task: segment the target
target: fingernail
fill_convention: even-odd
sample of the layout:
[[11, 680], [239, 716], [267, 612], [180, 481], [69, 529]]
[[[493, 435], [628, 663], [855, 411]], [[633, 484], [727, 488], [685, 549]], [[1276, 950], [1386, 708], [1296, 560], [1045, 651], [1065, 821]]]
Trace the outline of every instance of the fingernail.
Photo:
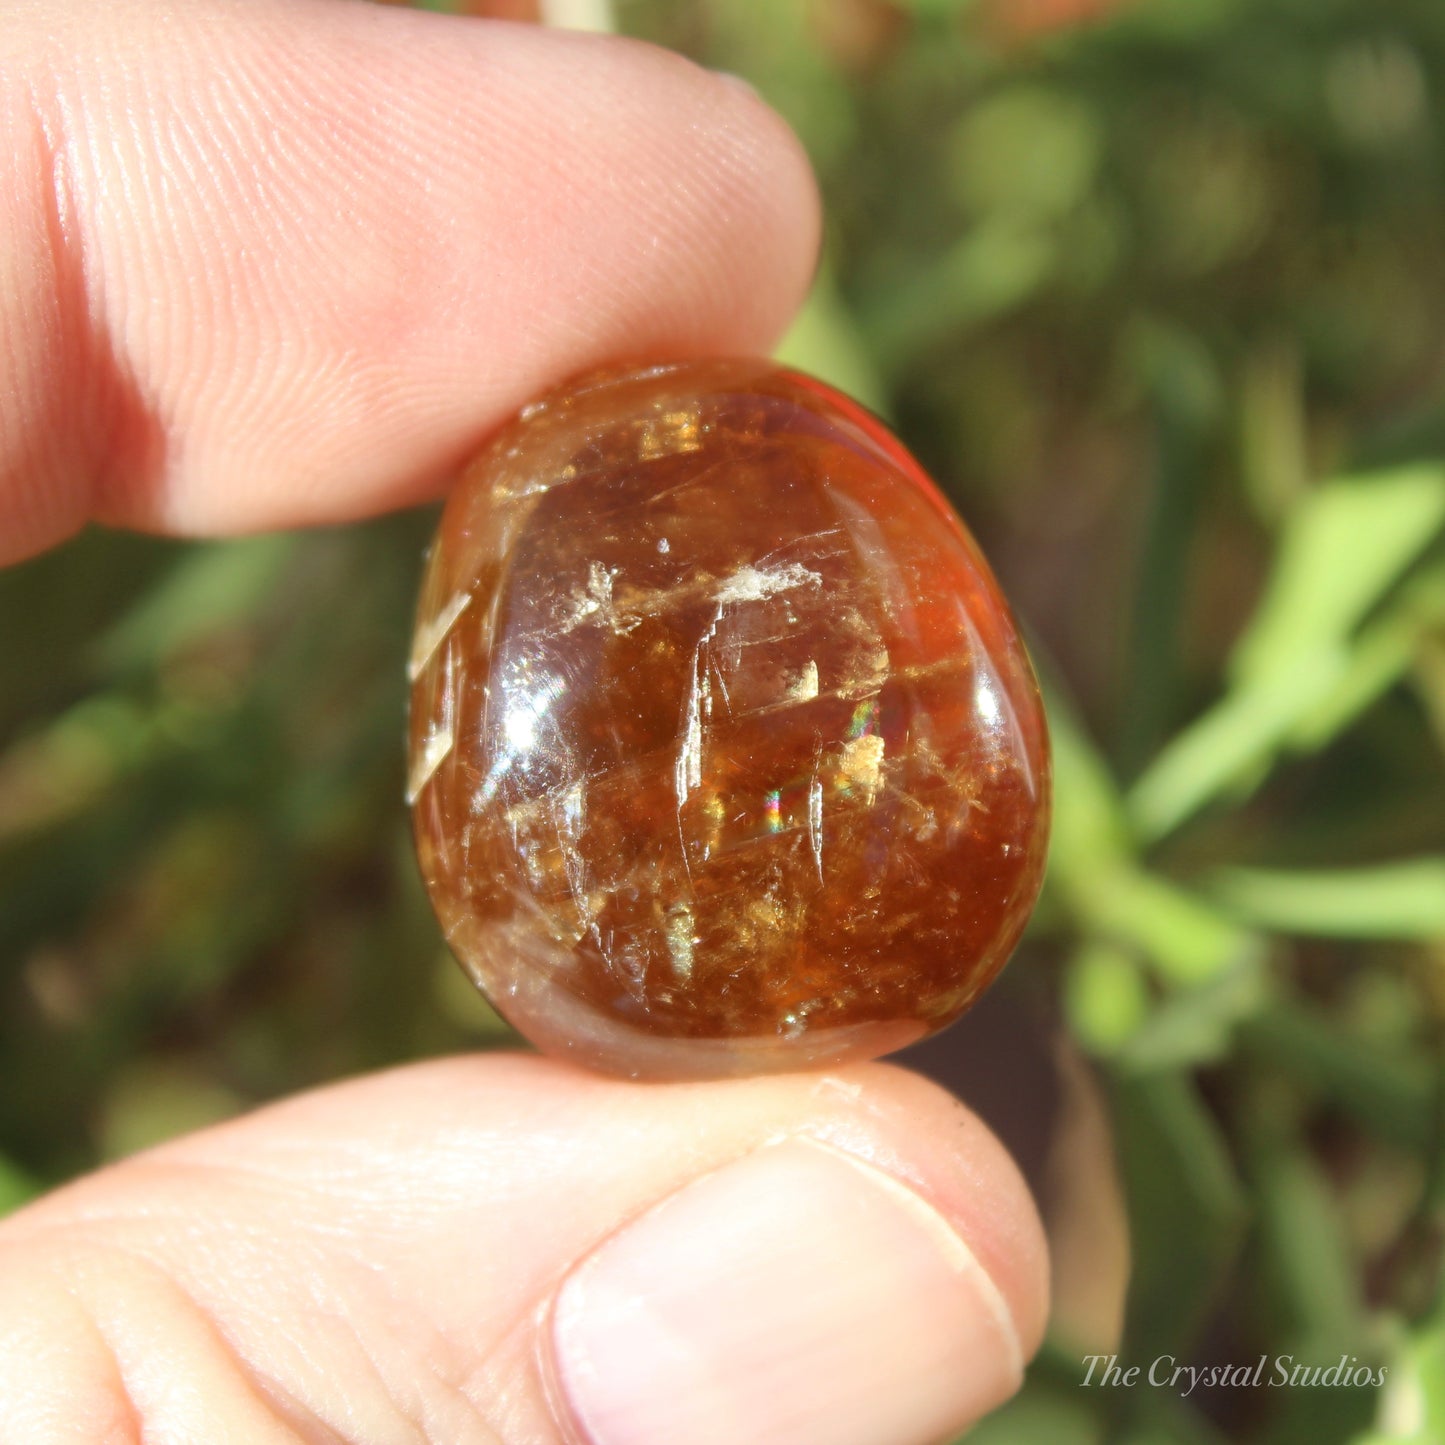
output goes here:
[[766, 1147], [688, 1186], [600, 1246], [566, 1281], [553, 1308], [555, 1378], [578, 1427], [590, 1445], [737, 1445], [822, 1445], [918, 1445], [956, 1432], [1010, 1396], [1023, 1374], [1019, 1338], [1005, 1301], [966, 1243], [933, 1206], [900, 1182], [857, 1157], [813, 1141], [796, 1139]]

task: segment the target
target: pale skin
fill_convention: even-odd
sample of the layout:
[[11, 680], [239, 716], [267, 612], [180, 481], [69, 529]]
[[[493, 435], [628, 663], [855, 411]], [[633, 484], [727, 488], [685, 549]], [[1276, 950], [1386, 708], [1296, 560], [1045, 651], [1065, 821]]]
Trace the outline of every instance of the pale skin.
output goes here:
[[[61, 542], [88, 521], [195, 535], [339, 522], [434, 496], [460, 458], [512, 410], [580, 368], [617, 358], [766, 352], [808, 287], [820, 222], [807, 162], [784, 125], [743, 87], [638, 44], [320, 0], [114, 0], [102, 5], [11, 0], [0, 11], [0, 561], [15, 561]], [[629, 1085], [530, 1057], [498, 1055], [431, 1062], [309, 1094], [123, 1162], [0, 1222], [0, 1445], [227, 1442], [758, 1442], [919, 1445], [961, 1429], [1006, 1398], [1041, 1337], [1047, 1305], [1046, 1247], [1029, 1194], [1003, 1148], [963, 1106], [932, 1085], [890, 1065], [700, 1085]]]

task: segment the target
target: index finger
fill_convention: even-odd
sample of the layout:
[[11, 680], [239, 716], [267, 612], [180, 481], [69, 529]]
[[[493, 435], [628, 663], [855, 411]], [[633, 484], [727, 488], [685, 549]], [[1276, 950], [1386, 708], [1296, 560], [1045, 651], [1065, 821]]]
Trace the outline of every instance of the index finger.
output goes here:
[[565, 375], [608, 359], [761, 351], [778, 336], [808, 282], [817, 241], [817, 198], [806, 162], [785, 124], [742, 87], [639, 43], [325, 0], [200, 1], [177, 7], [130, 0], [116, 5], [23, 8], [0, 37], [0, 124], [10, 174], [0, 201], [0, 562], [57, 542], [87, 521], [204, 534], [337, 521], [426, 497], [497, 421]]

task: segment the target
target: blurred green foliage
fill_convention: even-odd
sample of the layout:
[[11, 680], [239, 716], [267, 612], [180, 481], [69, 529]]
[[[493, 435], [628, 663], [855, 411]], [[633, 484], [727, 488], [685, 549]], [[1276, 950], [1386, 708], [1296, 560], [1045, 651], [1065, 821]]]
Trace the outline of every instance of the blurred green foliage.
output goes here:
[[[1445, 1441], [1445, 353], [1445, 10], [1434, 0], [1141, 0], [1077, 28], [1011, 24], [1008, 4], [954, 0], [621, 0], [620, 25], [747, 77], [793, 121], [818, 166], [831, 218], [827, 265], [785, 353], [890, 414], [982, 538], [1035, 643], [1056, 733], [1058, 813], [1048, 889], [1021, 966], [1104, 1079], [1126, 1190], [1134, 1264], [1122, 1358], [1206, 1362], [1285, 1354], [1326, 1365], [1343, 1353], [1387, 1368], [1384, 1389], [1079, 1391], [1078, 1348], [1055, 1338], [1019, 1398], [977, 1433], [989, 1442]], [[427, 515], [333, 532], [197, 546], [94, 534], [0, 578], [0, 1209], [81, 1168], [256, 1101], [352, 1070], [507, 1036], [446, 959], [414, 873], [401, 798], [402, 673]]]

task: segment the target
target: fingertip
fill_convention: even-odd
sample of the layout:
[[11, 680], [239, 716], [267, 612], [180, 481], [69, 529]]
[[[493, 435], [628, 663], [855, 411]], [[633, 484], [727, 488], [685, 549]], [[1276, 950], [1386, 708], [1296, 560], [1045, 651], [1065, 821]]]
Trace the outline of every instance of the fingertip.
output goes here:
[[899, 1152], [889, 1165], [923, 1192], [962, 1234], [1007, 1303], [1026, 1359], [1031, 1358], [1043, 1341], [1050, 1310], [1050, 1266], [1047, 1238], [1036, 1200], [1019, 1167], [1000, 1139], [975, 1112], [937, 1083], [899, 1065], [884, 1062], [863, 1066], [869, 1094], [887, 1114], [889, 1137], [897, 1139]]
[[[431, 496], [504, 417], [572, 374], [607, 361], [767, 351], [785, 328], [811, 278], [819, 231], [817, 189], [799, 143], [781, 119], [746, 89], [642, 42], [328, 0], [261, 0], [242, 8], [207, 0], [172, 10], [132, 0], [115, 12], [66, 9], [49, 32], [45, 61], [56, 99], [47, 118], [66, 168], [66, 254], [83, 262], [79, 314], [90, 331], [59, 365], [38, 328], [0, 310], [0, 332], [22, 342], [0, 353], [0, 393], [27, 398], [30, 415], [6, 430], [29, 450], [90, 459], [97, 475], [56, 479], [63, 517], [3, 479], [26, 470], [25, 456], [0, 454], [0, 497], [30, 498], [10, 550], [26, 551], [94, 516], [115, 524], [199, 534], [345, 520]], [[104, 357], [127, 415], [103, 417], [106, 434], [57, 449], [58, 418], [76, 418], [41, 382], [60, 374], [73, 395], [95, 387], [80, 362]], [[44, 185], [21, 220], [45, 247]], [[146, 446], [116, 447], [115, 437], [144, 437]]]
[[740, 187], [754, 218], [743, 250], [726, 256], [741, 282], [736, 324], [745, 329], [734, 349], [745, 354], [772, 350], [806, 296], [816, 272], [822, 231], [822, 203], [815, 172], [798, 136], [784, 118], [743, 78], [724, 72], [703, 72], [718, 100], [722, 132], [733, 138]]
[[[704, 1445], [739, 1438], [781, 1445], [807, 1440], [919, 1442], [951, 1436], [1015, 1393], [1042, 1326], [1043, 1256], [1031, 1202], [1011, 1162], [985, 1129], [938, 1091], [876, 1069], [793, 1081], [792, 1086], [835, 1097], [842, 1106], [694, 1178], [610, 1235], [570, 1273], [556, 1297], [551, 1319], [549, 1364], [559, 1404], [592, 1445], [644, 1445], [686, 1438]], [[998, 1224], [1013, 1212], [1025, 1219], [1024, 1230]], [[899, 1106], [922, 1106], [906, 1124]]]

